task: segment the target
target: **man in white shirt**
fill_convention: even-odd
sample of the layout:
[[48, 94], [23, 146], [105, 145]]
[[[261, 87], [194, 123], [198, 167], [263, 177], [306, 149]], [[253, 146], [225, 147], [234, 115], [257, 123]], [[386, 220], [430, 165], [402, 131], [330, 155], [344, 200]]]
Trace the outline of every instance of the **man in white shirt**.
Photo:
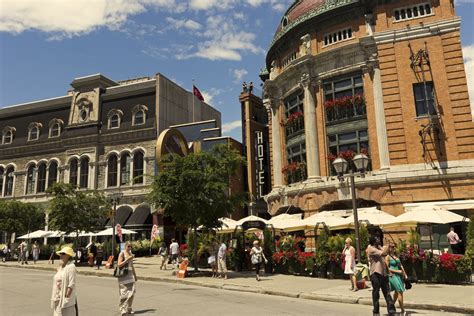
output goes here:
[[218, 253], [218, 272], [222, 274], [218, 277], [220, 277], [224, 276], [224, 280], [225, 279], [229, 278], [227, 276], [226, 259], [226, 255], [227, 247], [225, 243], [223, 242], [222, 242], [219, 248]]
[[170, 245], [170, 250], [171, 260], [173, 264], [177, 264], [178, 263], [179, 249], [179, 245], [174, 238], [173, 240], [172, 238], [172, 242]]
[[460, 244], [462, 241], [459, 237], [457, 233], [455, 232], [453, 227], [450, 227], [450, 231], [447, 235], [447, 238], [450, 244], [453, 254], [459, 254], [461, 253]]

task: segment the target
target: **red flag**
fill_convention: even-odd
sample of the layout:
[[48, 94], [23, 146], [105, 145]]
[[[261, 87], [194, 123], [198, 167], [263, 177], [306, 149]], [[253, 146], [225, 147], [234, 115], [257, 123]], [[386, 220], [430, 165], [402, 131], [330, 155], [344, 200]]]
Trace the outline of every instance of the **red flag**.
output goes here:
[[193, 93], [199, 100], [204, 102], [204, 99], [200, 91], [197, 87], [193, 85]]

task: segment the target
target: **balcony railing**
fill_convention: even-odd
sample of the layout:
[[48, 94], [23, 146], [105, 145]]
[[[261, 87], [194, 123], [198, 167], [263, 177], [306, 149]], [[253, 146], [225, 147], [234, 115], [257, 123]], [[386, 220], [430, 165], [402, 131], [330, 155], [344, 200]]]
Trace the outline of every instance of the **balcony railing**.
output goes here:
[[285, 128], [287, 138], [291, 137], [301, 133], [300, 132], [304, 131], [304, 116], [300, 116], [291, 121], [287, 121]]
[[286, 183], [289, 184], [295, 183], [303, 181], [307, 179], [307, 170], [306, 165], [305, 163], [293, 162], [286, 166], [282, 169], [282, 172], [285, 177]]

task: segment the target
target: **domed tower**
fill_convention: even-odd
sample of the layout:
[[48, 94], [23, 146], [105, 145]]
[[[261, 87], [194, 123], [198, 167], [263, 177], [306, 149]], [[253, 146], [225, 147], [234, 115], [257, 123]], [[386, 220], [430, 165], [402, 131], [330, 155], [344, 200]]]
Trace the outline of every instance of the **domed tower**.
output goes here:
[[425, 0], [385, 1], [363, 0], [297, 0], [286, 11], [277, 28], [266, 57], [266, 66], [260, 74], [264, 84], [264, 104], [270, 114], [271, 171], [273, 190], [266, 198], [272, 215], [292, 209], [307, 213], [323, 210], [351, 209], [351, 193], [345, 181], [341, 182], [332, 163], [338, 157], [344, 157], [350, 168], [355, 166], [352, 158], [360, 153], [371, 158], [364, 177], [356, 177], [357, 206], [376, 206], [396, 216], [404, 211], [404, 204], [474, 198], [474, 180], [465, 178], [466, 172], [474, 172], [474, 128], [469, 102], [460, 41], [460, 18], [455, 15], [453, 0], [429, 1]]

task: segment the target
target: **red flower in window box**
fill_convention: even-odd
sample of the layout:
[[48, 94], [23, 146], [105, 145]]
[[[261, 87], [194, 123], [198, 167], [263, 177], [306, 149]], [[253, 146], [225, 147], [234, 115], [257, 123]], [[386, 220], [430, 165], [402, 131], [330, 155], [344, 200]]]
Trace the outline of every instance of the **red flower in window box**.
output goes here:
[[355, 154], [354, 153], [352, 150], [345, 150], [347, 151], [343, 151], [339, 153], [339, 157], [344, 158], [346, 160], [352, 160]]
[[337, 156], [331, 153], [327, 156], [327, 159], [332, 162], [333, 161], [337, 158]]
[[333, 100], [328, 100], [324, 102], [324, 107], [328, 109], [331, 108], [335, 107], [336, 106], [336, 102]]

